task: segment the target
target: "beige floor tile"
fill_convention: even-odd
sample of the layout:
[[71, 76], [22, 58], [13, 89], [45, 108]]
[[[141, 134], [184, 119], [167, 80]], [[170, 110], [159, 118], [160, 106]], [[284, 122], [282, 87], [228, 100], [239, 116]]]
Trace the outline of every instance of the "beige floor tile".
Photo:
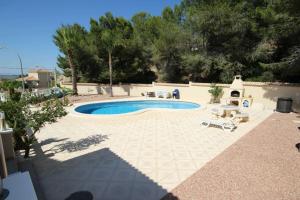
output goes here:
[[157, 150], [159, 151], [156, 152], [157, 158], [162, 159], [172, 159], [174, 158], [174, 154], [172, 150], [169, 150], [165, 151], [167, 150], [161, 151]]
[[177, 169], [184, 169], [182, 170], [187, 169], [194, 169], [195, 171], [196, 167], [195, 162], [194, 160], [177, 160], [175, 161], [176, 163]]
[[140, 149], [132, 150], [134, 149], [128, 149], [130, 150], [126, 150], [121, 154], [123, 154], [130, 157], [138, 157], [139, 156], [141, 152], [140, 153]]
[[174, 155], [175, 159], [191, 159], [191, 156], [189, 152], [188, 151], [184, 151], [182, 150], [178, 151], [174, 150]]
[[161, 183], [178, 183], [179, 179], [179, 178], [178, 174], [176, 170], [159, 170], [161, 169], [157, 170], [157, 178], [160, 184]]
[[156, 168], [156, 159], [154, 158], [140, 158], [139, 162], [138, 163], [138, 168], [152, 168], [152, 169]]
[[176, 163], [174, 159], [166, 158], [162, 158], [164, 159], [157, 159], [157, 169], [161, 169], [170, 170], [176, 169]]
[[140, 157], [149, 158], [153, 158], [157, 157], [157, 153], [155, 149], [147, 149], [140, 151]]
[[193, 174], [195, 173], [195, 170], [191, 169], [189, 170], [178, 170], [179, 178], [181, 182], [185, 180]]

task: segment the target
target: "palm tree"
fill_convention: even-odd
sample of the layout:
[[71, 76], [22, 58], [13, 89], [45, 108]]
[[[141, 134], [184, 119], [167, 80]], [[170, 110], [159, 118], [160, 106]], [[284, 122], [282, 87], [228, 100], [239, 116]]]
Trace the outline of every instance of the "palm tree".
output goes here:
[[74, 60], [74, 53], [76, 50], [76, 48], [80, 48], [80, 44], [83, 39], [84, 41], [84, 37], [86, 32], [84, 28], [77, 24], [73, 24], [75, 25], [63, 25], [59, 28], [57, 30], [55, 35], [54, 36], [54, 42], [58, 47], [61, 52], [65, 55], [68, 61], [69, 67], [71, 71], [73, 95], [78, 95], [77, 84], [77, 73], [76, 66]]

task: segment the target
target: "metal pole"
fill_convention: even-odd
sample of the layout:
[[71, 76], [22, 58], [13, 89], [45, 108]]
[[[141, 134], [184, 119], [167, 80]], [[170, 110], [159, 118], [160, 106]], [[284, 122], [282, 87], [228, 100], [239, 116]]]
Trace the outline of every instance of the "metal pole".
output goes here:
[[24, 94], [25, 91], [25, 85], [24, 76], [22, 62], [20, 55], [17, 53], [18, 58], [20, 63], [21, 74], [22, 82], [22, 88]]
[[56, 66], [54, 70], [54, 75], [55, 87], [57, 87], [57, 79], [56, 70]]

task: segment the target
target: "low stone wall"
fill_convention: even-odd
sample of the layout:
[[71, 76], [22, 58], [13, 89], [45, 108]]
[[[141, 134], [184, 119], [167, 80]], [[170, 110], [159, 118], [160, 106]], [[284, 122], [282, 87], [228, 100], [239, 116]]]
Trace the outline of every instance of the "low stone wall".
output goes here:
[[[208, 91], [210, 88], [211, 84], [207, 83], [197, 83], [191, 82], [188, 84], [157, 83], [156, 83], [154, 82], [151, 84], [137, 84], [113, 85], [113, 94], [116, 96], [141, 96], [141, 94], [150, 91], [164, 90], [170, 92], [177, 88], [180, 92], [181, 99], [188, 100], [197, 101], [201, 103], [207, 103], [210, 101], [211, 97]], [[272, 83], [250, 82], [244, 82], [245, 94], [246, 97], [250, 95], [253, 97], [255, 103], [262, 103], [267, 108], [272, 109], [276, 109], [276, 104], [278, 97], [291, 97], [293, 100], [293, 107], [295, 111], [300, 111], [300, 84], [288, 84]], [[109, 94], [110, 90], [109, 86], [100, 84], [90, 83], [78, 83], [78, 93], [83, 95], [94, 94], [101, 94], [105, 95]], [[224, 92], [223, 97], [228, 97], [230, 84], [216, 84], [219, 86], [223, 87]], [[72, 88], [71, 82], [62, 84], [63, 87]]]

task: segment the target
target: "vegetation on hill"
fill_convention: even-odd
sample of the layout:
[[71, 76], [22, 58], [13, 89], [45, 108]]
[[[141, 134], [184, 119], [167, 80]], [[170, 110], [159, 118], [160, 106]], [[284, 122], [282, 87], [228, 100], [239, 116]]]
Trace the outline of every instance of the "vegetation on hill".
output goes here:
[[[55, 42], [62, 54], [58, 56], [58, 66], [62, 68], [65, 74], [70, 76], [73, 66], [79, 76], [74, 78], [82, 82], [93, 82], [110, 83], [109, 69], [113, 70], [111, 76], [114, 83], [123, 82], [148, 83], [155, 80], [170, 82], [186, 82], [190, 81], [205, 82], [221, 82], [226, 83], [231, 82], [234, 74], [241, 74], [246, 80], [263, 81], [273, 81], [300, 82], [300, 1], [296, 0], [184, 0], [173, 8], [166, 7], [160, 16], [152, 16], [147, 13], [141, 12], [134, 15], [130, 21], [120, 17], [115, 17], [110, 13], [100, 17], [99, 20], [91, 19], [90, 24], [90, 31], [78, 24], [63, 26], [58, 29], [55, 37]], [[71, 35], [75, 41], [67, 45], [59, 40], [61, 31], [75, 26], [81, 28], [77, 36]], [[71, 47], [72, 51], [72, 64], [71, 69], [68, 51]]]

